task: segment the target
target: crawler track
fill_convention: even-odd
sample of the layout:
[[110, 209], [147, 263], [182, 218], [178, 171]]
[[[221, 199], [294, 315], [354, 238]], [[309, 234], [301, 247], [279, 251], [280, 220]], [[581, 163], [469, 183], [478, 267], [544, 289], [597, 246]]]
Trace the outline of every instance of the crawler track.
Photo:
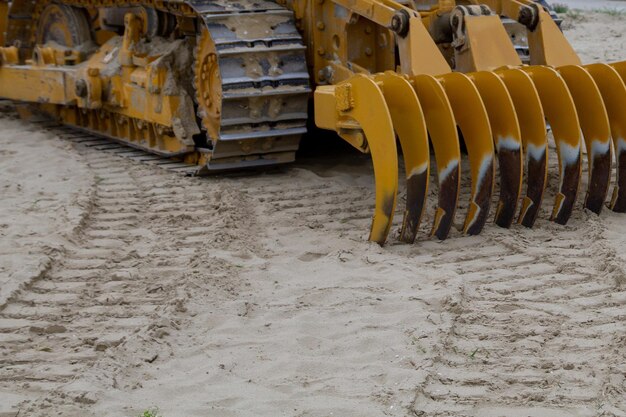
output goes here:
[[[218, 1], [188, 0], [176, 1], [152, 2], [150, 6], [166, 14], [196, 20], [197, 33], [185, 34], [197, 38], [193, 77], [192, 94], [196, 100], [198, 117], [204, 121], [206, 115], [204, 104], [210, 90], [220, 89], [219, 124], [198, 149], [201, 153], [209, 155], [209, 163], [196, 168], [201, 173], [282, 164], [294, 161], [301, 137], [306, 131], [308, 101], [311, 90], [303, 40], [296, 28], [292, 12], [272, 1], [241, 0], [235, 3]], [[48, 2], [15, 1], [10, 9], [8, 37], [22, 45], [23, 53], [26, 57], [35, 46], [38, 20]], [[209, 54], [202, 56], [201, 32], [206, 29], [209, 33], [211, 45], [215, 48], [220, 86], [205, 83]], [[66, 0], [58, 2], [76, 7], [130, 7], [143, 3], [131, 0], [105, 1]], [[110, 130], [100, 131], [86, 123], [79, 128], [139, 147], [144, 146], [128, 138], [116, 138]], [[205, 121], [203, 134], [208, 134]]]
[[[293, 22], [293, 14], [278, 4], [266, 1], [257, 2], [247, 1], [221, 4], [192, 1], [193, 6], [208, 29], [217, 49], [218, 63], [221, 71], [222, 107], [219, 138], [214, 144], [211, 160], [207, 166], [208, 170], [221, 170], [270, 165], [294, 161], [301, 135], [306, 132], [307, 108], [310, 90], [303, 40]], [[197, 102], [202, 102], [202, 97], [197, 97]]]

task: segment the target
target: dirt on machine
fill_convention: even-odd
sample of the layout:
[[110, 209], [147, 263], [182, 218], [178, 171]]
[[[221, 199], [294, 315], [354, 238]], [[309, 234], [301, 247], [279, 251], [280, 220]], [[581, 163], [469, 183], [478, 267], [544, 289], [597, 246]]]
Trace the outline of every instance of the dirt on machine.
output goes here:
[[[198, 175], [292, 163], [311, 117], [318, 128], [332, 130], [356, 149], [372, 156], [375, 177], [376, 199], [369, 240], [383, 244], [388, 238], [397, 204], [400, 174], [406, 176], [406, 203], [399, 239], [413, 243], [423, 216], [430, 184], [432, 150], [438, 198], [430, 234], [445, 240], [454, 223], [460, 196], [462, 172], [470, 172], [471, 186], [462, 232], [471, 235], [480, 233], [489, 218], [493, 197], [497, 198], [495, 224], [509, 228], [515, 221], [532, 228], [540, 212], [548, 177], [548, 128], [553, 132], [560, 179], [550, 218], [565, 225], [576, 205], [586, 155], [589, 176], [583, 207], [600, 214], [610, 193], [607, 206], [618, 213], [626, 210], [626, 62], [583, 65], [545, 4], [531, 0], [405, 1], [381, 0], [207, 0], [161, 1], [114, 0], [0, 1], [0, 97], [25, 104], [67, 126], [195, 166]], [[461, 157], [462, 142], [467, 151], [467, 159]], [[617, 174], [611, 190], [613, 168]]]

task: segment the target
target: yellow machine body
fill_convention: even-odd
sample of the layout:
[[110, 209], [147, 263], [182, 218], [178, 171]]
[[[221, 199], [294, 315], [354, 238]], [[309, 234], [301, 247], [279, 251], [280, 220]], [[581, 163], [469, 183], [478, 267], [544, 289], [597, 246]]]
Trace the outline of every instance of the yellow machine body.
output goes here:
[[[369, 240], [382, 244], [388, 239], [399, 193], [398, 144], [402, 152], [407, 191], [400, 240], [413, 243], [425, 211], [430, 177], [430, 144], [435, 157], [438, 199], [433, 211], [432, 235], [444, 240], [454, 224], [464, 163], [468, 163], [472, 182], [462, 233], [479, 234], [488, 220], [495, 183], [501, 184], [494, 222], [508, 228], [517, 216], [520, 223], [532, 227], [541, 206], [548, 173], [547, 121], [553, 131], [559, 163], [559, 184], [551, 219], [565, 225], [576, 205], [585, 147], [589, 174], [584, 206], [599, 214], [609, 191], [613, 165], [618, 172], [609, 208], [626, 212], [626, 116], [624, 112], [626, 63], [583, 65], [547, 10], [531, 0], [414, 1], [409, 5], [391, 0], [164, 1], [156, 2], [122, 0], [0, 1], [0, 98], [32, 103], [62, 123], [198, 166], [199, 173], [273, 165], [293, 161], [300, 137], [306, 131], [307, 105], [312, 96], [315, 125], [333, 131], [359, 151], [372, 154], [377, 195]], [[526, 34], [528, 57], [519, 56], [504, 19]], [[461, 141], [467, 149], [467, 162], [461, 155]]]

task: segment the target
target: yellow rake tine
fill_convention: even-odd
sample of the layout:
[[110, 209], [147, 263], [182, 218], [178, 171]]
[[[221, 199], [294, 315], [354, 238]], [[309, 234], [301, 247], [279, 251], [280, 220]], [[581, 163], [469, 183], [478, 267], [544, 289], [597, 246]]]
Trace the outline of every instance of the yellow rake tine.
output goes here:
[[611, 173], [611, 135], [608, 115], [599, 90], [591, 75], [580, 66], [571, 65], [557, 69], [566, 83], [575, 103], [583, 134], [587, 151], [589, 175], [589, 182], [585, 202], [585, 207], [598, 214], [601, 212], [609, 188]]
[[468, 74], [477, 88], [487, 110], [497, 154], [500, 170], [500, 195], [494, 223], [502, 227], [509, 228], [513, 222], [522, 186], [523, 165], [521, 132], [514, 105], [503, 81], [493, 72], [482, 71]]
[[428, 190], [429, 166], [429, 152], [428, 135], [424, 116], [418, 98], [409, 81], [395, 73], [389, 71], [382, 74], [377, 74], [374, 80], [382, 84], [382, 89], [392, 120], [395, 131], [398, 136], [402, 149], [405, 165], [407, 192], [406, 206], [400, 236], [401, 240], [408, 243], [413, 243], [421, 220]]
[[441, 84], [433, 77], [429, 75], [417, 75], [411, 79], [423, 110], [427, 127], [435, 153], [435, 158], [437, 166], [439, 191], [438, 204], [431, 234], [442, 240], [447, 237], [453, 222], [459, 196], [460, 182], [460, 150], [458, 134], [455, 119], [449, 101]]
[[527, 227], [532, 227], [536, 220], [542, 202], [547, 180], [547, 161], [548, 153], [545, 118], [539, 95], [530, 76], [520, 69], [508, 69], [498, 72], [510, 94], [515, 107], [522, 135], [523, 150], [527, 163], [527, 172], [526, 177], [527, 185], [526, 194], [523, 200], [518, 222]]
[[599, 89], [603, 99], [608, 115], [614, 147], [617, 174], [616, 183], [609, 206], [610, 209], [617, 212], [626, 212], [626, 97], [626, 87], [624, 79], [613, 66], [605, 64], [591, 64], [585, 66], [586, 71], [591, 75]]
[[372, 157], [375, 177], [376, 199], [375, 210], [370, 231], [369, 240], [384, 245], [392, 225], [393, 216], [396, 207], [398, 184], [398, 168], [397, 151], [392, 121], [381, 90], [374, 81], [364, 76], [357, 76], [349, 81], [353, 88], [354, 108], [346, 113], [359, 122], [366, 136]]
[[609, 65], [614, 69], [615, 69], [625, 83], [626, 83], [626, 61], [622, 61], [620, 62], [614, 62], [610, 64]]
[[494, 161], [494, 146], [487, 112], [477, 89], [467, 75], [460, 73], [449, 73], [438, 77], [444, 88], [449, 99], [458, 125], [464, 138], [468, 153], [472, 183], [472, 194], [463, 228], [465, 234], [475, 235], [480, 233], [488, 217], [494, 185], [495, 166]]
[[553, 130], [559, 162], [560, 176], [559, 191], [557, 195], [551, 219], [560, 224], [566, 224], [572, 212], [578, 191], [581, 173], [581, 129], [573, 99], [563, 78], [552, 68], [540, 66], [530, 66], [524, 68], [532, 78], [540, 97], [545, 114]]
[[[375, 201], [375, 209], [370, 232], [369, 240], [384, 245], [390, 230], [396, 205], [398, 185], [398, 166], [396, 142], [392, 121], [382, 92], [374, 80], [364, 75], [355, 75], [347, 80], [332, 86], [318, 86], [315, 92], [315, 102], [316, 123], [318, 127], [334, 130], [350, 143], [354, 144], [355, 132], [361, 129], [364, 133], [373, 162], [376, 194]], [[362, 144], [358, 148], [364, 151]]]

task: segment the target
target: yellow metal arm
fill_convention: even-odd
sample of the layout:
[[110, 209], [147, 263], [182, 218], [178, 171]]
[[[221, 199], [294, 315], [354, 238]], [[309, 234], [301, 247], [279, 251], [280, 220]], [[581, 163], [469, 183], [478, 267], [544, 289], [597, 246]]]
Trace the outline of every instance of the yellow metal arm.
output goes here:
[[528, 44], [530, 52], [531, 65], [548, 65], [552, 66], [581, 65], [580, 59], [552, 18], [540, 5], [530, 0], [474, 0], [473, 4], [486, 4], [499, 15], [504, 15], [519, 22], [528, 28]]
[[355, 75], [354, 77], [335, 86], [327, 86], [319, 87], [315, 92], [315, 114], [317, 127], [338, 131], [341, 136], [352, 128], [363, 131], [367, 140], [372, 157], [374, 169], [376, 193], [376, 201], [369, 239], [382, 245], [386, 240], [390, 230], [396, 205], [398, 185], [398, 164], [394, 130], [392, 120], [382, 91], [375, 81], [364, 75]]
[[396, 34], [396, 40], [398, 45], [401, 68], [401, 72], [408, 75], [426, 74], [433, 75], [448, 73], [451, 69], [433, 41], [418, 12], [392, 0], [333, 0], [333, 2], [390, 30]]

